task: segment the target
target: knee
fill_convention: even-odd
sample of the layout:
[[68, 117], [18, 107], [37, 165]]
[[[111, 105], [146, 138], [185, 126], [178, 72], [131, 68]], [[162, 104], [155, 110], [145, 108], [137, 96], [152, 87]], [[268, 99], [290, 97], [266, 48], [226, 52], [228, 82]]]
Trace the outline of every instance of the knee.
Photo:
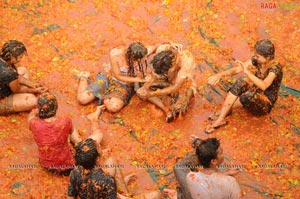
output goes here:
[[24, 77], [25, 78], [29, 79], [29, 70], [25, 67], [19, 67], [18, 66], [17, 71], [19, 75]]
[[37, 97], [33, 94], [25, 94], [28, 96], [25, 96], [25, 98], [26, 104], [29, 109], [32, 109], [37, 107]]
[[105, 105], [107, 110], [112, 113], [114, 113], [118, 112], [123, 108], [124, 104], [124, 103], [121, 99], [113, 97], [112, 98], [104, 100], [104, 105]]
[[77, 98], [78, 102], [82, 105], [85, 105], [91, 102], [92, 101], [85, 96], [83, 95], [78, 95]]

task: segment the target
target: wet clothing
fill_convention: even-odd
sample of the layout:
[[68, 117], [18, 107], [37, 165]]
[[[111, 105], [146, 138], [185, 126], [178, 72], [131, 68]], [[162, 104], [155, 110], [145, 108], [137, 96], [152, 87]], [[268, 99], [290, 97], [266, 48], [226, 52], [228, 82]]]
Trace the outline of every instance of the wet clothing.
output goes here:
[[16, 112], [15, 111], [13, 105], [13, 97], [11, 94], [10, 96], [0, 99], [0, 116], [3, 115], [7, 115], [11, 114]]
[[195, 77], [195, 73], [196, 67], [193, 56], [191, 52], [187, 50], [185, 50], [180, 53], [182, 58], [180, 60], [180, 68], [179, 68], [168, 75], [168, 81], [173, 85], [177, 83], [175, 82], [180, 80], [178, 79], [183, 79], [184, 81], [183, 83], [177, 92], [170, 95], [172, 99], [170, 104], [169, 105], [173, 116], [175, 116], [181, 113], [186, 113], [190, 101], [194, 95], [193, 90], [192, 88], [196, 88]]
[[39, 152], [40, 163], [44, 168], [48, 169], [53, 172], [55, 171], [60, 172], [68, 171], [72, 169], [75, 162], [68, 143], [68, 136], [72, 130], [72, 123], [70, 119], [66, 117], [58, 118], [51, 122], [46, 122], [45, 120], [35, 117], [29, 121], [29, 129], [32, 131], [34, 139], [37, 144]]
[[10, 89], [9, 84], [13, 81], [19, 78], [17, 77], [19, 76], [17, 70], [15, 70], [7, 65], [8, 64], [1, 60], [0, 61], [0, 99], [7, 97], [13, 93]]
[[186, 80], [177, 93], [173, 94], [171, 94], [172, 99], [170, 105], [170, 110], [174, 113], [172, 114], [177, 114], [181, 113], [185, 114], [187, 110], [189, 103], [192, 97], [194, 96], [193, 91], [191, 87], [191, 81]]
[[86, 170], [81, 166], [75, 166], [70, 175], [70, 180], [68, 188], [68, 196], [73, 197], [79, 196], [80, 199], [117, 199], [117, 189], [115, 179], [111, 175], [105, 174], [103, 170], [99, 167], [96, 167], [91, 170]]
[[281, 64], [276, 64], [266, 70], [263, 75], [259, 69], [255, 74], [255, 76], [263, 80], [267, 77], [270, 72], [273, 72], [276, 76], [271, 85], [264, 91], [259, 88], [255, 85], [251, 86], [242, 78], [239, 78], [229, 91], [234, 95], [240, 97], [240, 101], [244, 108], [250, 111], [252, 114], [257, 116], [264, 115], [270, 112], [274, 105], [277, 99], [280, 86], [283, 75], [282, 68]]
[[209, 175], [205, 174], [201, 172], [191, 172], [187, 175], [186, 179], [189, 189], [193, 199], [225, 199], [223, 198], [233, 199], [240, 198], [241, 196], [241, 191], [238, 183], [234, 177], [226, 175], [219, 173], [213, 173]]
[[197, 156], [195, 155], [190, 154], [183, 159], [176, 163], [174, 167], [174, 172], [176, 179], [180, 186], [181, 187], [177, 187], [177, 193], [178, 199], [193, 199], [190, 192], [189, 188], [187, 184], [186, 179], [187, 176], [190, 171], [194, 171], [200, 164]]
[[110, 75], [106, 73], [101, 73], [96, 76], [96, 79], [94, 83], [90, 84], [87, 88], [87, 90], [91, 90], [92, 91], [94, 96], [99, 99], [98, 103], [99, 105], [103, 104], [103, 100], [108, 98], [115, 97], [120, 99], [125, 103], [123, 104], [128, 104], [131, 98], [134, 94], [134, 89], [133, 84], [131, 85], [123, 83], [117, 80]]

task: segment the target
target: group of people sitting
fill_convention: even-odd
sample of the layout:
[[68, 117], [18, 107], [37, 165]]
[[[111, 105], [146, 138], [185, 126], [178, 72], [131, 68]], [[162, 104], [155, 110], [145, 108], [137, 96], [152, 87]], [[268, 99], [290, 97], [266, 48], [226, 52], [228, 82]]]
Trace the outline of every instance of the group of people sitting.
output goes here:
[[[48, 92], [48, 88], [31, 80], [28, 70], [19, 64], [27, 51], [25, 45], [21, 42], [12, 39], [3, 45], [0, 54], [0, 115], [6, 115], [23, 111], [31, 111], [28, 117], [29, 127], [37, 144], [38, 148], [41, 166], [50, 172], [62, 175], [70, 175], [70, 181], [68, 189], [68, 196], [72, 198], [130, 198], [127, 185], [134, 175], [124, 177], [120, 168], [114, 167], [101, 168], [96, 165], [118, 165], [116, 159], [108, 157], [104, 163], [101, 157], [105, 155], [106, 151], [101, 149], [101, 143], [104, 133], [99, 126], [99, 115], [105, 110], [112, 113], [116, 113], [129, 103], [131, 98], [135, 93], [141, 100], [147, 100], [155, 105], [164, 112], [166, 122], [171, 122], [181, 114], [185, 114], [191, 100], [197, 93], [197, 87], [195, 79], [196, 65], [193, 54], [178, 43], [166, 43], [155, 46], [145, 46], [139, 42], [132, 43], [128, 47], [122, 46], [112, 49], [109, 54], [110, 66], [110, 71], [97, 74], [94, 81], [90, 81], [90, 72], [84, 71], [72, 70], [79, 80], [77, 94], [78, 102], [83, 105], [90, 103], [97, 99], [99, 105], [94, 113], [88, 115], [92, 131], [91, 135], [87, 139], [82, 139], [74, 127], [70, 118], [63, 116], [55, 116], [58, 105], [56, 97]], [[232, 68], [212, 76], [208, 80], [208, 84], [215, 86], [223, 76], [235, 74], [241, 75], [230, 89], [221, 110], [210, 116], [211, 124], [206, 126], [205, 132], [210, 133], [228, 123], [225, 119], [235, 107], [243, 107], [255, 115], [260, 116], [270, 112], [276, 101], [283, 74], [281, 65], [275, 60], [275, 47], [269, 39], [264, 39], [256, 42], [254, 49], [254, 54], [249, 61], [244, 62], [236, 61], [236, 65]], [[193, 143], [194, 153], [175, 165], [174, 172], [180, 186], [177, 190], [164, 189], [164, 193], [171, 198], [239, 198], [241, 194], [239, 186], [236, 180], [230, 176], [236, 174], [238, 170], [230, 170], [224, 173], [219, 171], [218, 167], [223, 161], [223, 151], [218, 140], [214, 138], [203, 140], [193, 137]], [[142, 198], [161, 198], [161, 192], [153, 191], [135, 197]], [[74, 156], [68, 144], [69, 140], [73, 144], [75, 151]]]

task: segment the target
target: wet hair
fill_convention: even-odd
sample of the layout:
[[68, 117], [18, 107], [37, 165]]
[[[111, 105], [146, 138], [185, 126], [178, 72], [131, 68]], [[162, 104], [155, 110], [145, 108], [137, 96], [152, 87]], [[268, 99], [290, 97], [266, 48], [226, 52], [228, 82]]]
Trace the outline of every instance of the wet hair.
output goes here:
[[126, 51], [126, 60], [129, 67], [128, 74], [129, 76], [134, 77], [136, 76], [134, 68], [134, 61], [137, 61], [138, 63], [138, 69], [141, 73], [142, 71], [143, 76], [145, 75], [145, 71], [144, 71], [147, 67], [147, 61], [145, 61], [145, 68], [143, 67], [143, 63], [141, 63], [141, 59], [147, 55], [148, 54], [148, 50], [147, 49], [143, 44], [139, 42], [135, 42], [135, 43], [130, 44]]
[[220, 146], [220, 141], [215, 138], [209, 138], [205, 140], [195, 139], [197, 140], [195, 144], [194, 143], [194, 147], [196, 150], [196, 154], [199, 160], [199, 161], [204, 168], [209, 168], [211, 160], [216, 159], [217, 157], [217, 151]]
[[260, 55], [261, 55], [266, 58], [274, 59], [275, 55], [275, 48], [272, 42], [268, 39], [265, 39], [257, 41], [254, 47], [256, 52]]
[[3, 46], [0, 53], [0, 57], [4, 60], [8, 62], [10, 62], [12, 58], [13, 57], [17, 59], [17, 57], [26, 52], [27, 52], [25, 45], [23, 43], [16, 40], [11, 40], [7, 42], [3, 45]]
[[58, 107], [57, 100], [55, 96], [49, 93], [46, 93], [42, 95], [38, 98], [37, 106], [39, 111], [38, 116], [43, 119], [52, 117], [56, 115], [56, 112]]
[[167, 74], [169, 70], [172, 66], [176, 58], [176, 54], [171, 50], [167, 50], [163, 51], [154, 56], [153, 60], [152, 61], [153, 68], [155, 73], [158, 74], [163, 75], [167, 75]]
[[93, 169], [96, 164], [97, 158], [99, 155], [96, 145], [96, 141], [90, 138], [87, 139], [82, 141], [78, 143], [78, 144], [76, 147], [76, 152], [75, 157], [76, 165], [80, 165], [84, 167], [86, 169]]

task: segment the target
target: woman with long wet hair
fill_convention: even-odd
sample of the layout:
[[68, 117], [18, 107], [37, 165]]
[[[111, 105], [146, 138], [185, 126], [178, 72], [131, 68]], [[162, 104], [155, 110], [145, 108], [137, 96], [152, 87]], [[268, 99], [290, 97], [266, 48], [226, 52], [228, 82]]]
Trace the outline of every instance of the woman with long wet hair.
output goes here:
[[243, 74], [230, 89], [220, 112], [214, 114], [209, 118], [214, 122], [206, 127], [206, 133], [211, 133], [216, 129], [228, 123], [224, 119], [230, 112], [232, 108], [242, 107], [246, 109], [254, 115], [259, 116], [267, 114], [271, 111], [277, 99], [280, 86], [283, 75], [282, 67], [275, 59], [275, 48], [272, 42], [267, 39], [262, 39], [264, 40], [257, 41], [254, 47], [254, 56], [249, 61], [242, 63], [244, 62], [237, 61], [238, 66], [210, 77], [207, 82], [212, 85], [216, 85], [220, 80], [224, 76], [239, 73], [243, 73]]
[[24, 44], [16, 40], [10, 40], [4, 44], [0, 52], [0, 115], [5, 115], [23, 111], [28, 111], [36, 106], [37, 99], [34, 94], [42, 93], [48, 90], [39, 84], [32, 82], [29, 78], [29, 72], [26, 68], [19, 65], [24, 55], [27, 55], [27, 50]]
[[[76, 71], [76, 74], [79, 78], [79, 85], [77, 95], [78, 101], [82, 104], [87, 104], [98, 98], [99, 100], [98, 105], [104, 104], [109, 112], [119, 112], [124, 106], [128, 104], [135, 91], [135, 87], [138, 88], [140, 84], [146, 82], [146, 75], [152, 71], [148, 68], [147, 59], [158, 48], [154, 46], [145, 46], [139, 42], [133, 42], [128, 47], [120, 46], [111, 50], [109, 56], [111, 68], [109, 72], [105, 73], [100, 73], [96, 76], [96, 80], [91, 84], [88, 83], [89, 72], [84, 72]], [[167, 44], [162, 44], [157, 46], [166, 45], [171, 45], [176, 48], [180, 48], [181, 44], [172, 43]]]

